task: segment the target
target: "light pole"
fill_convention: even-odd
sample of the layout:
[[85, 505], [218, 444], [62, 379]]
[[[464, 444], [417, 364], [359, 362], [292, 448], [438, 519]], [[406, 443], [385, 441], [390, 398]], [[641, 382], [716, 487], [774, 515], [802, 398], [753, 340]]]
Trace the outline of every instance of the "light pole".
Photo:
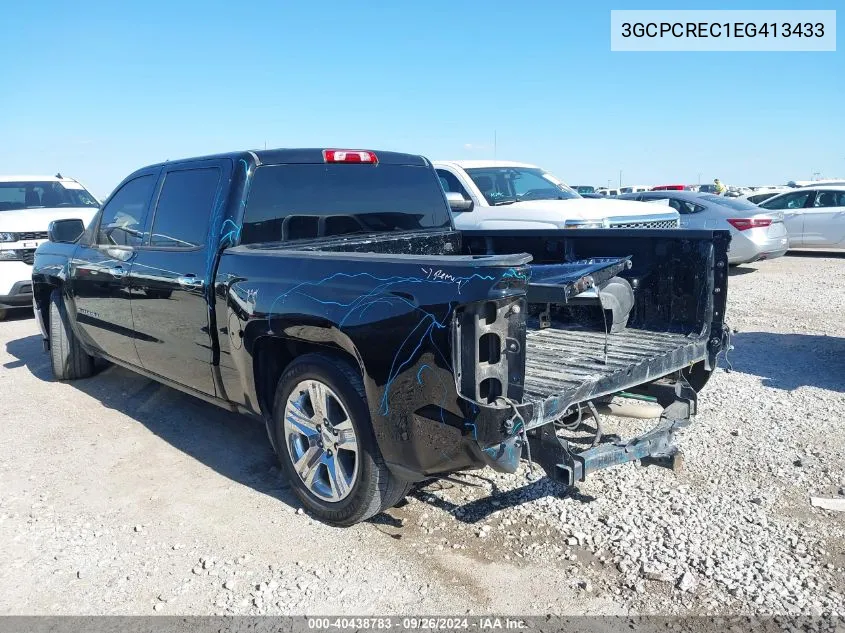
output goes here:
[[701, 173], [698, 173], [698, 183], [700, 186], [701, 182]]
[[620, 168], [619, 173], [619, 186], [621, 190], [622, 184], [622, 171]]

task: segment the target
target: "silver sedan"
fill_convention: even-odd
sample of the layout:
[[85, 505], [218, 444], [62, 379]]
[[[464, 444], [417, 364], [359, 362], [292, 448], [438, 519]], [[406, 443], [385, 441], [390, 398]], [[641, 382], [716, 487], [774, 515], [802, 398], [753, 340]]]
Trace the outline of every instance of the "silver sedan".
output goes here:
[[622, 195], [617, 198], [645, 201], [667, 200], [669, 205], [679, 211], [682, 228], [699, 229], [729, 229], [732, 238], [729, 253], [729, 264], [748, 263], [764, 259], [770, 259], [784, 255], [789, 247], [789, 239], [782, 212], [765, 210], [747, 201], [710, 194], [686, 191], [655, 191]]

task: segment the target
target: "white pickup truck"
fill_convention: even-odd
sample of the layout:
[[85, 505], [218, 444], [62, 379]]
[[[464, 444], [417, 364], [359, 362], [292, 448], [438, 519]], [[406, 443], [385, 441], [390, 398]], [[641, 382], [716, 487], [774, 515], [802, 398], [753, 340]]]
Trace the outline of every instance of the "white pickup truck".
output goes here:
[[86, 226], [96, 213], [100, 203], [77, 180], [57, 176], [0, 176], [0, 320], [4, 319], [9, 309], [32, 306], [32, 288], [31, 273], [35, 250], [41, 243], [46, 241], [49, 224], [54, 220], [67, 219], [81, 219]]
[[507, 161], [467, 160], [463, 161], [435, 161], [434, 165], [452, 209], [456, 229], [463, 230], [613, 228], [676, 228], [680, 225], [679, 214], [667, 206], [645, 204], [640, 202], [583, 198], [553, 175], [534, 165]]

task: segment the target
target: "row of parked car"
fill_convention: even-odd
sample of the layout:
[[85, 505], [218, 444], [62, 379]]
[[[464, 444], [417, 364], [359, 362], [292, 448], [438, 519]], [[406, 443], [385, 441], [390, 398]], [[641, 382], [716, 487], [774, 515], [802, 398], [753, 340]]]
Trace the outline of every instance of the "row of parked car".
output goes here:
[[[674, 228], [723, 229], [731, 232], [730, 264], [741, 264], [781, 256], [790, 248], [845, 248], [845, 185], [794, 183], [782, 189], [764, 188], [740, 198], [716, 195], [704, 184], [695, 191], [684, 185], [668, 185], [659, 187], [629, 186], [618, 195], [604, 196], [588, 192], [584, 186], [571, 187], [549, 172], [535, 165], [520, 162], [475, 160], [469, 161], [434, 161], [433, 166], [448, 199], [457, 230], [633, 228], [658, 229]], [[78, 180], [57, 176], [0, 176], [0, 319], [9, 308], [31, 305], [30, 270], [36, 247], [47, 239], [48, 224], [55, 219], [80, 218], [87, 224], [94, 216], [100, 203]], [[321, 235], [321, 222], [315, 217], [312, 222], [301, 219], [285, 229], [316, 238]], [[358, 220], [351, 217], [343, 219], [356, 232], [366, 232], [368, 227], [355, 225]]]
[[756, 205], [752, 200], [753, 196], [740, 198], [688, 191], [647, 192], [621, 195], [617, 199], [646, 201], [665, 200], [681, 214], [681, 226], [689, 228], [726, 228], [732, 231], [731, 263], [745, 263], [780, 256], [789, 248], [816, 248], [825, 249], [845, 247], [845, 185], [830, 184], [790, 188], [780, 192], [767, 192]]
[[[845, 248], [845, 187], [834, 183], [760, 191], [757, 197], [749, 196], [745, 198], [717, 195], [707, 184], [694, 191], [682, 185], [669, 185], [657, 187], [631, 186], [628, 192], [611, 197], [579, 192], [584, 187], [568, 187], [557, 178], [535, 165], [501, 161], [451, 161], [434, 163], [444, 189], [450, 195], [456, 227], [465, 229], [526, 228], [599, 228], [603, 227], [719, 229], [731, 231], [732, 239], [729, 256], [730, 264], [742, 264], [782, 256], [790, 248]], [[647, 212], [631, 202], [656, 204]]]

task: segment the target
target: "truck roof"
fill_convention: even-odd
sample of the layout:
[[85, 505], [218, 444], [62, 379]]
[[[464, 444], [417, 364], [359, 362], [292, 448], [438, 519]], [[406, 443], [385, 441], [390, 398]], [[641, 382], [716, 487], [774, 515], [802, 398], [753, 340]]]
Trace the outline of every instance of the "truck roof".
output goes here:
[[531, 164], [505, 160], [451, 160], [449, 161], [432, 161], [435, 165], [440, 164], [457, 166], [463, 169], [482, 168], [505, 167], [527, 168], [538, 169], [538, 166]]
[[323, 153], [324, 149], [336, 149], [348, 151], [366, 151], [375, 154], [379, 164], [386, 164], [420, 166], [427, 166], [431, 163], [424, 157], [419, 155], [361, 148], [352, 148], [329, 147], [325, 148], [284, 148], [260, 150], [247, 150], [195, 157], [182, 158], [174, 160], [167, 160], [144, 168], [176, 164], [201, 160], [228, 158], [234, 160], [246, 159], [250, 157], [259, 164], [300, 163], [313, 163], [317, 164], [325, 162]]

